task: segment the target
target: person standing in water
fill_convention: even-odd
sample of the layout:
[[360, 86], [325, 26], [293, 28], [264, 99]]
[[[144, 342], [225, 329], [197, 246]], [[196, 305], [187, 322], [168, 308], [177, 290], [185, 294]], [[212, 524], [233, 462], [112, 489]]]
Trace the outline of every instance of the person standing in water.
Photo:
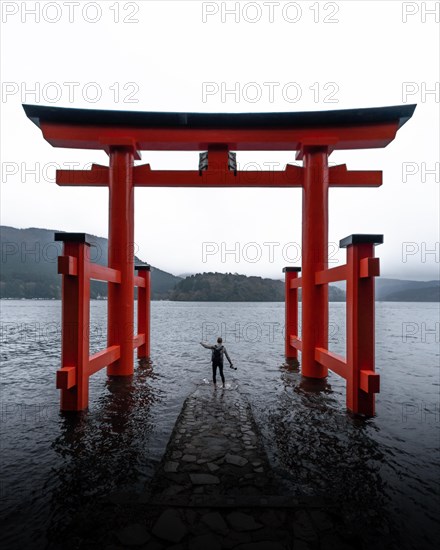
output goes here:
[[212, 350], [212, 366], [213, 382], [216, 386], [216, 375], [217, 367], [219, 368], [221, 380], [224, 388], [225, 384], [225, 379], [223, 371], [223, 359], [225, 355], [230, 364], [230, 368], [234, 368], [231, 360], [229, 356], [225, 347], [222, 343], [222, 338], [218, 336], [217, 344], [213, 345], [209, 345], [202, 342], [199, 342], [204, 348]]

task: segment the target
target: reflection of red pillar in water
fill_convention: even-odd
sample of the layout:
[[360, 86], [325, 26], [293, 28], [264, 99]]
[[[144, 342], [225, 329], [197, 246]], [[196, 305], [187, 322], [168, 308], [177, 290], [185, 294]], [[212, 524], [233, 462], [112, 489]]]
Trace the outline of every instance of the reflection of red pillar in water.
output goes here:
[[285, 272], [285, 354], [286, 358], [297, 358], [298, 354], [297, 349], [290, 344], [290, 336], [298, 336], [298, 288], [291, 288], [291, 281], [298, 278], [298, 274], [302, 269], [295, 267], [286, 267], [282, 270]]
[[304, 376], [315, 378], [323, 378], [327, 376], [329, 370], [315, 360], [315, 347], [328, 348], [328, 290], [327, 285], [315, 285], [315, 273], [328, 268], [328, 154], [327, 147], [304, 147], [304, 168], [302, 242], [302, 331], [301, 336], [302, 342], [301, 371]]
[[110, 147], [109, 195], [109, 223], [108, 266], [121, 272], [121, 284], [109, 284], [108, 295], [108, 346], [120, 345], [120, 359], [108, 366], [108, 375], [133, 375], [134, 299], [134, 200], [133, 174], [134, 152], [131, 147]]

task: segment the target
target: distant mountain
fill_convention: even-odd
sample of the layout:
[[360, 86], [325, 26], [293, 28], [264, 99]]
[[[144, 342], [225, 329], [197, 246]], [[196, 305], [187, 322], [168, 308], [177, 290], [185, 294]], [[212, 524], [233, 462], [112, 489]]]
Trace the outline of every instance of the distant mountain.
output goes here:
[[[201, 274], [192, 275], [179, 282], [170, 294], [170, 299], [177, 301], [223, 301], [236, 302], [241, 301], [268, 302], [285, 301], [285, 286], [283, 281], [264, 278], [254, 276], [248, 277], [244, 275], [216, 273], [209, 272]], [[330, 285], [329, 290], [330, 301], [345, 301], [345, 292]]]
[[412, 289], [402, 290], [388, 294], [384, 301], [394, 301], [417, 302], [440, 302], [440, 286], [433, 286], [429, 287], [415, 288]]
[[[40, 229], [36, 228], [21, 229], [5, 226], [0, 226], [0, 241], [2, 254], [0, 268], [0, 297], [5, 298], [60, 298], [61, 292], [61, 276], [57, 274], [57, 256], [62, 252], [62, 243], [54, 242], [54, 236], [55, 230]], [[152, 299], [167, 299], [169, 291], [182, 279], [152, 266], [151, 270], [152, 290]], [[99, 264], [107, 265], [108, 258], [107, 239], [91, 236], [91, 260]], [[107, 296], [107, 283], [91, 281], [91, 298]], [[145, 263], [136, 257], [135, 262], [140, 265]]]
[[376, 278], [376, 300], [381, 301], [409, 301], [436, 302], [440, 301], [439, 295], [440, 291], [440, 280], [424, 281], [418, 281], [380, 278]]

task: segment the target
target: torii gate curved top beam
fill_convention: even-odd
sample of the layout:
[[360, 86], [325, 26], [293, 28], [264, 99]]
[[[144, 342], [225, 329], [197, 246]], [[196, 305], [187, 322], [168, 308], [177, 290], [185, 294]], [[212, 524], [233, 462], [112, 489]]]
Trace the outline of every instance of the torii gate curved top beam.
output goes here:
[[393, 140], [398, 129], [410, 119], [416, 106], [412, 105], [372, 108], [309, 112], [251, 113], [205, 113], [143, 112], [78, 109], [24, 105], [25, 114], [41, 129], [46, 140], [56, 147], [91, 149], [102, 149], [112, 143], [125, 139], [133, 140], [138, 150], [156, 150], [189, 151], [205, 150], [214, 145], [226, 146], [230, 150], [242, 151], [249, 150], [297, 150], [308, 143], [328, 145], [332, 149], [349, 149], [385, 147]]

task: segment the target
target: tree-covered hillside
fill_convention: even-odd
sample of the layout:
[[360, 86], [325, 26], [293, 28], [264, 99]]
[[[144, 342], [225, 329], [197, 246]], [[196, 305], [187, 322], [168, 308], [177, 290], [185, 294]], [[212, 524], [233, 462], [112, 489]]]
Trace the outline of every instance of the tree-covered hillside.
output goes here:
[[[188, 276], [177, 284], [175, 288], [170, 294], [170, 299], [178, 301], [228, 301], [232, 302], [245, 301], [265, 302], [284, 301], [284, 281], [264, 278], [254, 276], [248, 277], [244, 275], [215, 273], [210, 272]], [[329, 296], [331, 301], [345, 301], [345, 292], [335, 287], [329, 286]]]
[[[0, 230], [1, 257], [0, 272], [0, 297], [5, 298], [60, 298], [61, 292], [61, 277], [57, 272], [57, 256], [62, 252], [62, 243], [54, 242], [54, 230], [34, 228], [20, 229], [1, 225]], [[151, 267], [152, 299], [167, 299], [169, 291], [182, 279], [159, 269]], [[102, 265], [107, 265], [108, 258], [107, 249], [107, 239], [91, 236], [91, 260]], [[99, 282], [91, 281], [91, 298], [107, 296], [107, 284]], [[140, 264], [146, 263], [136, 258], [135, 263]]]

